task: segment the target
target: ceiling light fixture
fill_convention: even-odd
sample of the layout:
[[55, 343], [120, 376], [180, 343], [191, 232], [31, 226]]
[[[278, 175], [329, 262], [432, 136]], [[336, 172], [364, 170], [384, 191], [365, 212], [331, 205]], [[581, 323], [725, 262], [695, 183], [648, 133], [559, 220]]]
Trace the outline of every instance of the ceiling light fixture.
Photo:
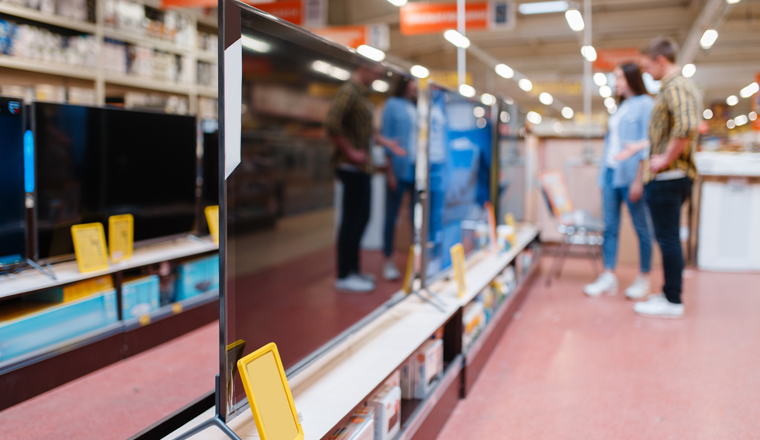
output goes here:
[[566, 1], [546, 1], [544, 2], [524, 3], [519, 5], [518, 9], [521, 14], [528, 15], [563, 12], [567, 11], [569, 6]]
[[554, 102], [552, 95], [546, 92], [542, 92], [539, 96], [539, 100], [542, 104], [546, 105], [550, 105]]
[[732, 129], [734, 129], [736, 126], [736, 124], [733, 119], [729, 119], [726, 123], [727, 128]]
[[470, 98], [474, 97], [476, 93], [475, 89], [471, 86], [467, 84], [463, 84], [459, 86], [459, 90], [460, 94], [466, 97]]
[[573, 118], [574, 114], [574, 112], [572, 108], [568, 107], [564, 107], [561, 112], [561, 113], [564, 118], [569, 119]]
[[705, 109], [703, 113], [703, 117], [706, 121], [707, 120], [711, 119], [714, 115], [712, 110], [710, 109]]
[[481, 101], [484, 105], [488, 106], [492, 105], [496, 103], [496, 99], [495, 96], [488, 93], [483, 93], [481, 96]]
[[513, 78], [514, 74], [514, 70], [508, 66], [504, 64], [499, 64], [495, 66], [495, 70], [497, 74], [504, 78], [508, 79]]
[[411, 67], [410, 71], [413, 76], [423, 79], [428, 77], [430, 74], [430, 70], [420, 65], [415, 65]]
[[611, 108], [615, 107], [616, 105], [617, 104], [615, 99], [611, 97], [607, 97], [604, 101], [604, 104], [608, 109]]
[[407, 2], [407, 0], [388, 0], [388, 2], [398, 7], [404, 6]]
[[593, 75], [593, 79], [595, 84], [600, 87], [606, 85], [607, 83], [607, 78], [605, 74], [600, 72], [598, 72]]
[[594, 47], [589, 45], [590, 46], [583, 46], [581, 49], [581, 53], [587, 61], [592, 62], [596, 61], [597, 57], [597, 55], [596, 51]]
[[573, 4], [570, 9], [565, 12], [565, 16], [569, 26], [574, 31], [578, 32], [584, 30], [585, 24], [583, 18], [580, 12], [575, 4]]
[[739, 98], [735, 95], [731, 95], [726, 99], [726, 103], [730, 106], [734, 106], [738, 104], [739, 100]]
[[518, 81], [518, 85], [523, 91], [528, 92], [532, 90], [533, 86], [532, 82], [528, 79], [527, 78], [523, 78]]
[[460, 48], [468, 48], [470, 45], [470, 40], [459, 32], [455, 30], [448, 30], [444, 32], [444, 38], [451, 43], [456, 46]]
[[760, 91], [760, 86], [757, 82], [753, 82], [753, 83], [747, 86], [740, 91], [740, 96], [743, 98], [748, 98], [750, 97], [759, 91]]
[[691, 78], [696, 72], [696, 67], [695, 65], [690, 63], [683, 66], [682, 71], [682, 75], [686, 78]]
[[608, 98], [612, 96], [612, 92], [610, 87], [605, 85], [605, 86], [600, 87], [599, 90], [600, 96], [602, 96], [604, 98]]
[[358, 53], [374, 61], [380, 62], [384, 60], [386, 55], [383, 51], [367, 45], [360, 45], [357, 49]]
[[533, 111], [531, 111], [527, 113], [526, 118], [528, 121], [535, 125], [537, 125], [541, 123], [543, 119], [541, 115]]
[[718, 37], [718, 32], [713, 29], [707, 29], [704, 33], [700, 40], [700, 44], [703, 49], [708, 49], [713, 46], [716, 41]]

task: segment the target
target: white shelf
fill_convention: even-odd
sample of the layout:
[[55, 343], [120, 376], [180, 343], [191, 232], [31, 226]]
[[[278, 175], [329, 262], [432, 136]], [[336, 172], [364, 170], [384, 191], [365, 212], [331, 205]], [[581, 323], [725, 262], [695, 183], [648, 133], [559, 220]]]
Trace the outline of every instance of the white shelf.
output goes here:
[[173, 83], [138, 76], [112, 73], [105, 73], [105, 83], [111, 84], [170, 93], [189, 95], [191, 92], [192, 86], [189, 84]]
[[[438, 329], [444, 325], [458, 310], [493, 280], [514, 258], [526, 246], [537, 236], [537, 228], [533, 226], [522, 226], [518, 233], [518, 245], [510, 252], [500, 255], [485, 255], [469, 269], [467, 279], [469, 295], [465, 298], [457, 298], [454, 282], [440, 283], [439, 296], [443, 302], [441, 311], [414, 296], [410, 296], [354, 334], [295, 377], [289, 379], [297, 410], [303, 414], [304, 420], [302, 424], [306, 440], [318, 440], [329, 434], [331, 430], [409, 357]], [[241, 438], [250, 439], [259, 438], [249, 410], [242, 412], [228, 424]], [[172, 439], [213, 415], [213, 410], [209, 410], [166, 438]], [[198, 440], [222, 440], [226, 438], [217, 430], [209, 429], [193, 437]]]
[[76, 20], [54, 14], [44, 13], [40, 11], [24, 7], [4, 3], [0, 3], [0, 13], [6, 14], [64, 28], [78, 31], [86, 33], [95, 34], [96, 30], [96, 25], [92, 23]]
[[89, 80], [95, 81], [96, 77], [96, 71], [81, 67], [64, 64], [41, 61], [33, 60], [5, 55], [0, 55], [0, 67], [10, 68], [73, 78]]
[[213, 51], [209, 51], [203, 50], [198, 49], [196, 55], [198, 60], [201, 61], [213, 64], [218, 64], [218, 57], [217, 52]]
[[0, 299], [32, 291], [51, 288], [99, 276], [170, 260], [191, 256], [219, 249], [217, 244], [209, 239], [198, 239], [183, 238], [172, 241], [138, 248], [134, 250], [133, 257], [127, 261], [110, 265], [108, 269], [80, 274], [76, 261], [71, 261], [51, 265], [58, 279], [54, 280], [33, 269], [29, 269], [11, 277], [5, 276], [0, 278]]
[[150, 47], [167, 52], [183, 55], [189, 55], [194, 51], [190, 46], [182, 46], [172, 42], [162, 40], [139, 35], [123, 30], [109, 27], [105, 27], [103, 32], [105, 38], [117, 40], [133, 44]]
[[[194, 297], [168, 304], [157, 309], [148, 314], [150, 319], [148, 324], [158, 321], [173, 315], [178, 314], [202, 305], [210, 303], [219, 298], [219, 290], [215, 290], [200, 294]], [[141, 318], [131, 318], [123, 320], [124, 327], [126, 331], [143, 326], [141, 322]], [[179, 305], [180, 309], [176, 309], [177, 305]]]

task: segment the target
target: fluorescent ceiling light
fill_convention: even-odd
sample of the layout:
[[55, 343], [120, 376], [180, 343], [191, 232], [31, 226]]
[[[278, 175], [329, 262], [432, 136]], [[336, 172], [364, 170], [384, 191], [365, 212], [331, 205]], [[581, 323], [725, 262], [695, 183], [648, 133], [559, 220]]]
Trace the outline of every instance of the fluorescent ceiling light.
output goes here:
[[510, 97], [505, 97], [507, 98], [504, 98], [505, 103], [509, 104], [507, 105], [512, 105], [514, 104], [514, 100]]
[[740, 91], [740, 96], [743, 98], [748, 98], [750, 97], [759, 91], [760, 91], [760, 86], [757, 82], [753, 82], [753, 83], [744, 88]]
[[742, 126], [748, 123], [749, 121], [748, 117], [745, 115], [738, 115], [734, 120], [736, 125], [738, 126]]
[[594, 47], [592, 46], [584, 46], [581, 48], [581, 52], [584, 57], [587, 61], [592, 62], [596, 61], [597, 57], [597, 54]]
[[605, 86], [600, 87], [599, 90], [600, 96], [602, 96], [604, 98], [608, 98], [612, 96], [612, 92], [610, 87], [605, 85]]
[[726, 3], [729, 4], [735, 4], [740, 2], [742, 0], [726, 0]]
[[367, 45], [360, 45], [357, 49], [358, 53], [374, 61], [380, 62], [384, 60], [386, 55], [383, 51]]
[[683, 66], [682, 72], [683, 76], [687, 78], [691, 78], [695, 73], [696, 71], [696, 67], [695, 65], [690, 63]]
[[564, 129], [564, 125], [560, 122], [558, 121], [553, 124], [553, 129], [555, 132], [556, 133], [561, 133]]
[[711, 109], [705, 109], [703, 113], [703, 118], [706, 120], [708, 120], [712, 118], [713, 117], [713, 113]]
[[492, 95], [488, 93], [485, 93], [481, 95], [481, 102], [485, 105], [489, 106], [495, 104], [496, 100], [495, 96]]
[[268, 53], [271, 49], [271, 44], [243, 35], [241, 39], [242, 41], [242, 45], [247, 48], [254, 51], [262, 53]]
[[389, 0], [387, 1], [395, 6], [400, 7], [406, 4], [407, 2], [407, 0]]
[[455, 30], [446, 30], [444, 34], [445, 39], [454, 45], [461, 48], [468, 48], [470, 45], [470, 40], [466, 37]]
[[430, 70], [420, 65], [413, 65], [410, 70], [411, 74], [418, 78], [427, 78], [430, 74]]
[[608, 112], [610, 115], [614, 114], [617, 110], [617, 106], [613, 106], [615, 107], [608, 108]]
[[518, 81], [518, 85], [523, 91], [528, 92], [532, 90], [533, 86], [532, 82], [528, 79], [527, 78], [523, 78]]
[[572, 108], [568, 107], [564, 107], [561, 112], [561, 113], [564, 118], [569, 119], [573, 118], [574, 114], [574, 112]]
[[347, 70], [339, 68], [321, 60], [317, 60], [312, 63], [312, 69], [316, 71], [340, 80], [345, 81], [351, 77], [351, 73]]
[[593, 79], [595, 84], [600, 87], [606, 85], [607, 83], [607, 78], [605, 74], [600, 72], [593, 74]]
[[464, 96], [470, 98], [474, 97], [476, 93], [475, 89], [471, 86], [467, 84], [463, 84], [459, 86], [459, 92]]
[[499, 64], [495, 66], [495, 70], [497, 74], [503, 77], [508, 79], [513, 78], [514, 74], [514, 70], [508, 66], [504, 64]]
[[382, 93], [384, 93], [388, 91], [390, 87], [389, 83], [385, 81], [381, 80], [375, 80], [372, 84], [372, 88], [376, 91]]
[[531, 111], [527, 113], [526, 118], [528, 121], [535, 125], [541, 124], [542, 120], [542, 116], [534, 111]]
[[568, 11], [568, 3], [565, 1], [544, 1], [546, 2], [524, 3], [519, 5], [518, 9], [521, 14], [526, 15], [553, 13]]
[[542, 92], [539, 96], [539, 100], [542, 104], [546, 105], [550, 105], [553, 103], [553, 99], [552, 95], [546, 92]]
[[604, 101], [604, 104], [608, 109], [611, 108], [615, 107], [617, 103], [616, 103], [615, 99], [611, 97], [607, 97]]
[[580, 12], [576, 9], [570, 9], [565, 12], [565, 16], [569, 26], [574, 31], [578, 32], [584, 29], [585, 25], [583, 18]]
[[736, 125], [733, 119], [729, 119], [726, 124], [727, 128], [732, 129], [733, 129], [737, 126]]
[[479, 106], [478, 106], [473, 109], [473, 115], [477, 118], [482, 118], [484, 117], [486, 112], [484, 108]]
[[700, 44], [703, 49], [708, 49], [713, 46], [718, 37], [718, 32], [713, 29], [707, 29], [704, 33], [700, 40]]
[[505, 111], [502, 111], [500, 115], [500, 119], [502, 123], [508, 123], [510, 120], [511, 119], [509, 113]]
[[750, 112], [748, 116], [750, 121], [754, 121], [757, 120], [757, 116], [758, 116], [756, 112], [752, 111], [753, 112]]
[[731, 95], [726, 99], [726, 103], [730, 106], [734, 106], [738, 104], [739, 100], [739, 98], [735, 95]]

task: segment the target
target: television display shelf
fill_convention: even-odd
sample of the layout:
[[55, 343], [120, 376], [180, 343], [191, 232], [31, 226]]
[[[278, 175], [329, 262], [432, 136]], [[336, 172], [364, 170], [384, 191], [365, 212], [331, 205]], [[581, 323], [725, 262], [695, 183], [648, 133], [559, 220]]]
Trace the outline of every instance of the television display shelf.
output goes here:
[[131, 259], [126, 261], [110, 265], [107, 269], [85, 273], [79, 271], [76, 261], [69, 261], [51, 265], [57, 279], [53, 279], [35, 270], [30, 268], [16, 275], [0, 277], [0, 299], [20, 295], [28, 292], [51, 288], [121, 271], [142, 267], [148, 265], [191, 256], [213, 251], [218, 249], [218, 245], [208, 237], [202, 239], [186, 237], [174, 240], [136, 248]]
[[147, 315], [147, 318], [132, 318], [123, 320], [124, 330], [127, 331], [144, 326], [157, 321], [183, 312], [184, 311], [206, 304], [215, 300], [219, 297], [219, 291], [216, 289], [211, 291], [200, 294], [194, 297], [168, 304], [157, 309]]
[[[306, 440], [319, 440], [328, 435], [355, 407], [359, 405], [433, 334], [479, 293], [528, 245], [538, 236], [538, 230], [535, 226], [523, 225], [518, 231], [518, 245], [512, 251], [499, 255], [482, 252], [472, 256], [473, 261], [480, 261], [468, 268], [467, 283], [467, 295], [463, 298], [457, 298], [455, 281], [439, 282], [435, 287], [442, 304], [439, 310], [415, 296], [410, 296], [364, 327], [300, 373], [289, 379], [297, 410], [303, 415], [303, 427]], [[412, 437], [436, 402], [436, 397], [446, 389], [459, 374], [464, 364], [460, 355], [445, 370], [438, 386], [425, 400], [419, 403], [399, 436], [404, 439]], [[242, 439], [259, 438], [250, 411], [246, 409], [227, 423]], [[213, 407], [165, 438], [175, 438], [213, 415]], [[222, 440], [226, 438], [219, 430], [209, 429], [193, 437], [199, 440]]]

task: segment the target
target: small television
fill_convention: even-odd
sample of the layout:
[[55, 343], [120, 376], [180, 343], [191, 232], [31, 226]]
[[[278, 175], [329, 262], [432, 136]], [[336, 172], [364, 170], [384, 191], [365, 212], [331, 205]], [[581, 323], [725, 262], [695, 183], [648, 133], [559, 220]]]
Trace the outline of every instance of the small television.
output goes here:
[[0, 267], [13, 266], [22, 262], [26, 257], [26, 231], [24, 139], [25, 113], [23, 101], [19, 99], [0, 97], [0, 163], [0, 228]]

